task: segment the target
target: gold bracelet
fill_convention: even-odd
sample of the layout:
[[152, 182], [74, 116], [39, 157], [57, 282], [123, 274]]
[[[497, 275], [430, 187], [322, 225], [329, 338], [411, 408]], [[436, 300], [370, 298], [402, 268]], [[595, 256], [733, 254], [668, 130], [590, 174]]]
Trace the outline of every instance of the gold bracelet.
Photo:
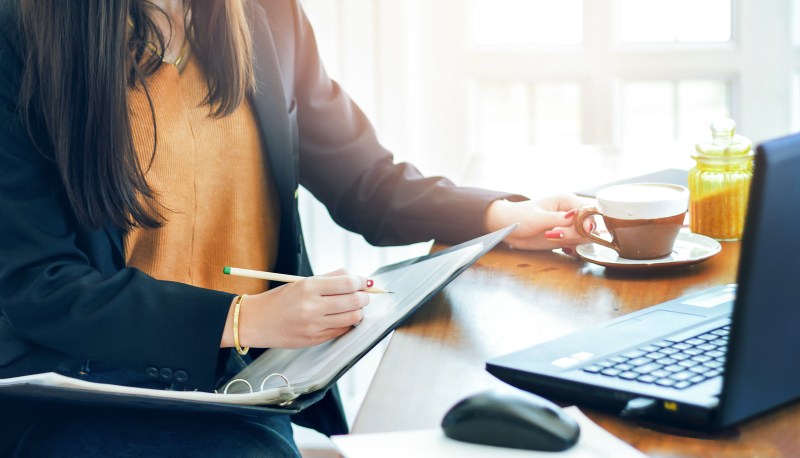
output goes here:
[[239, 337], [239, 314], [241, 306], [247, 294], [243, 294], [237, 298], [234, 306], [233, 323], [233, 335], [235, 347], [237, 352], [241, 355], [245, 355], [249, 351], [249, 347], [242, 348], [240, 344]]

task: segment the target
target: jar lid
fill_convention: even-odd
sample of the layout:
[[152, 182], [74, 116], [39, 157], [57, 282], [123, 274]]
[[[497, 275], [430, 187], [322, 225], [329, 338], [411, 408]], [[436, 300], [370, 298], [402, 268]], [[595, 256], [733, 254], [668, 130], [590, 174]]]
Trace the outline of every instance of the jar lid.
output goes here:
[[752, 142], [746, 137], [735, 133], [736, 124], [734, 120], [729, 118], [720, 118], [710, 121], [711, 138], [698, 142], [695, 146], [697, 153], [701, 156], [743, 156], [752, 155]]

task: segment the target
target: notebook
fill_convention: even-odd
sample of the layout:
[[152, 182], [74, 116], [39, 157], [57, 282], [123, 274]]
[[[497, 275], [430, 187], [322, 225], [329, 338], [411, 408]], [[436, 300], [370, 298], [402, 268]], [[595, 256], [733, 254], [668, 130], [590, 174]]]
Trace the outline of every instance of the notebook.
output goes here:
[[337, 338], [313, 347], [298, 349], [269, 349], [215, 392], [171, 391], [98, 383], [67, 377], [54, 373], [36, 374], [0, 380], [0, 395], [28, 396], [41, 400], [138, 407], [200, 411], [240, 413], [251, 415], [298, 412], [317, 400], [354, 364], [418, 308], [511, 232], [514, 226], [506, 228], [436, 253], [383, 267], [370, 276], [379, 286], [393, 293], [371, 295], [370, 302], [364, 309], [364, 319], [349, 332]]
[[641, 310], [575, 333], [490, 360], [485, 366], [489, 372], [510, 384], [542, 395], [603, 408], [628, 416], [694, 429], [713, 430], [727, 427], [800, 398], [800, 361], [795, 354], [800, 345], [800, 301], [796, 298], [800, 268], [800, 134], [764, 142], [757, 148], [736, 284], [718, 286]]

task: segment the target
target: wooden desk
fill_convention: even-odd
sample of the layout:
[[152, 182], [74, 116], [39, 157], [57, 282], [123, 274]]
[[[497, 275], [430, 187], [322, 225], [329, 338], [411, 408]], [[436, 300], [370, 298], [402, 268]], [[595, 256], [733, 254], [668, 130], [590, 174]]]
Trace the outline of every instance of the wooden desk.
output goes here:
[[[420, 310], [394, 334], [379, 367], [352, 430], [359, 433], [435, 428], [448, 408], [465, 396], [504, 384], [484, 370], [486, 360], [652, 305], [708, 287], [735, 281], [739, 252], [739, 243], [723, 243], [722, 252], [710, 260], [687, 269], [641, 275], [612, 273], [603, 268], [554, 252], [525, 252], [499, 248], [486, 255]], [[649, 455], [659, 457], [744, 457], [800, 456], [800, 405], [794, 405], [747, 422], [732, 430], [705, 438], [693, 438], [656, 431], [596, 410], [582, 408], [590, 417], [611, 432]]]

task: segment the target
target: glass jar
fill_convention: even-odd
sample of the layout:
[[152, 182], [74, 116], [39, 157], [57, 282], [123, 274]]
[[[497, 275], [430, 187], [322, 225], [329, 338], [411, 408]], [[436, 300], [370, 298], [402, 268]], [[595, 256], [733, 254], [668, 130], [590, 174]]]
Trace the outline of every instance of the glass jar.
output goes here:
[[696, 143], [696, 155], [691, 156], [696, 162], [696, 166], [689, 171], [688, 182], [690, 193], [690, 228], [692, 232], [705, 235], [721, 241], [732, 241], [741, 239], [746, 211], [753, 166], [752, 142], [747, 138], [735, 133], [735, 123], [732, 119], [724, 118], [711, 122], [711, 140]]

